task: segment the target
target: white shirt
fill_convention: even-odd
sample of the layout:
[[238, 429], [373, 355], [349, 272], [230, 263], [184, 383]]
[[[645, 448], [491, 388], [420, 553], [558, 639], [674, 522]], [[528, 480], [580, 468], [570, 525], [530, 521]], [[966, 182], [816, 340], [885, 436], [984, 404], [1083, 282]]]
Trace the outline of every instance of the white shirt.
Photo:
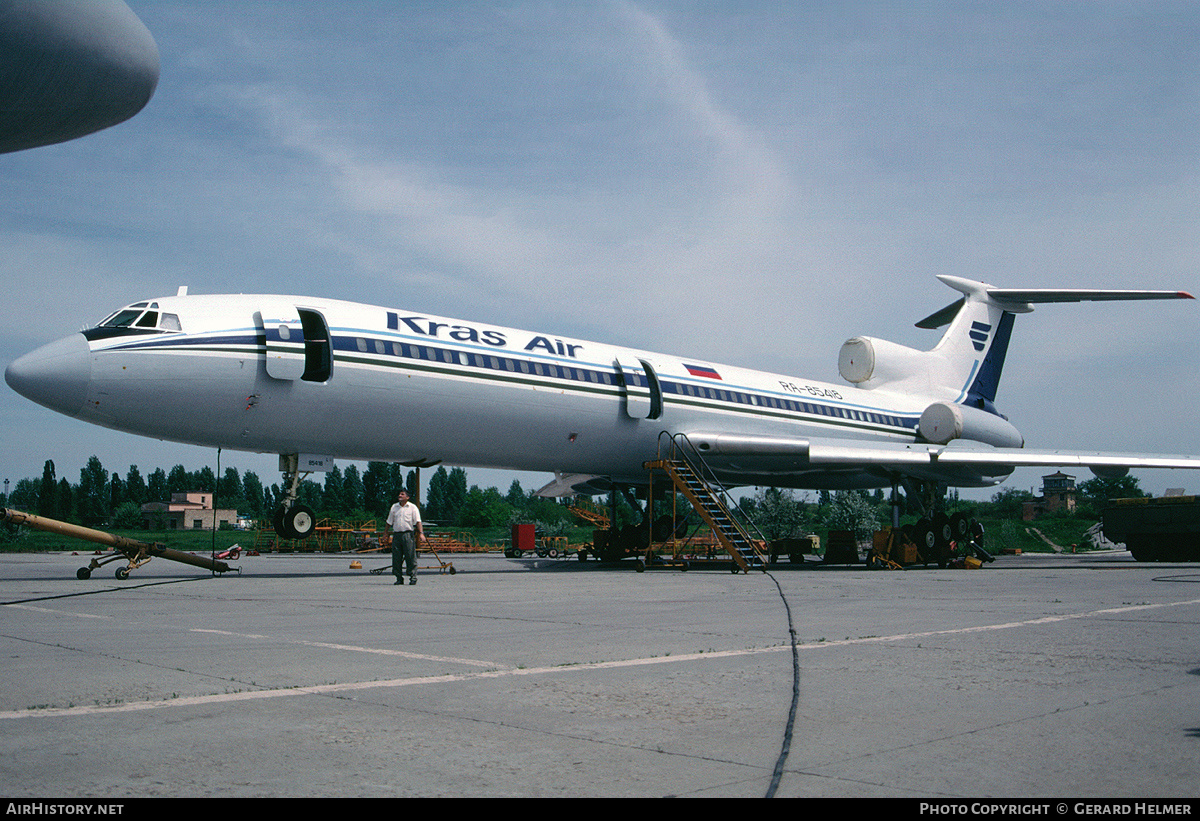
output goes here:
[[396, 503], [392, 505], [386, 520], [387, 525], [395, 532], [415, 531], [416, 525], [422, 522], [418, 507], [410, 501], [403, 505]]

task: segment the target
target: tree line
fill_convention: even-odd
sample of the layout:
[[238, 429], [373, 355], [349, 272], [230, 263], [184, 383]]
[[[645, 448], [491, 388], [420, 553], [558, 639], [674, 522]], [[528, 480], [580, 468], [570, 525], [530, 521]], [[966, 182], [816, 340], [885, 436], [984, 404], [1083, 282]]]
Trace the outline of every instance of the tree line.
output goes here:
[[[865, 538], [883, 525], [891, 522], [891, 501], [884, 491], [818, 491], [815, 498], [806, 493], [799, 496], [791, 490], [769, 487], [759, 489], [740, 504], [744, 513], [768, 539], [792, 538], [822, 528], [854, 531], [859, 538]], [[1115, 498], [1135, 498], [1147, 495], [1140, 487], [1137, 478], [1128, 475], [1120, 477], [1094, 477], [1076, 486], [1076, 510], [1072, 513], [1063, 512], [1055, 515], [1072, 516], [1081, 519], [1099, 519], [1104, 503]], [[950, 512], [961, 511], [978, 518], [1021, 519], [1025, 502], [1035, 499], [1031, 492], [1017, 488], [1004, 488], [994, 493], [990, 501], [963, 500], [953, 488], [946, 497], [946, 509]], [[902, 495], [902, 515], [915, 516], [921, 513], [920, 505]]]
[[[168, 502], [175, 493], [201, 491], [214, 493], [215, 507], [235, 510], [253, 520], [267, 520], [286, 495], [279, 483], [265, 485], [255, 472], [226, 467], [219, 480], [209, 466], [190, 471], [178, 464], [168, 471], [160, 467], [143, 477], [136, 464], [123, 474], [107, 471], [94, 455], [81, 470], [77, 484], [58, 476], [52, 459], [45, 462], [41, 479], [21, 478], [4, 500], [4, 505], [51, 518], [92, 526], [107, 525], [129, 530], [142, 525], [141, 506], [148, 502]], [[305, 478], [298, 485], [298, 501], [316, 511], [319, 518], [360, 521], [385, 517], [400, 487], [419, 500], [424, 519], [432, 523], [462, 527], [497, 527], [520, 521], [538, 522], [553, 530], [575, 523], [564, 504], [526, 492], [515, 478], [505, 495], [494, 487], [469, 486], [464, 468], [439, 466], [423, 488], [418, 488], [418, 472], [394, 463], [368, 462], [363, 472], [354, 464], [330, 469], [320, 482]], [[868, 532], [891, 520], [890, 505], [882, 491], [817, 492], [816, 500], [777, 488], [761, 488], [743, 501], [742, 508], [768, 538], [787, 538], [820, 526]], [[1079, 516], [1098, 517], [1098, 510], [1108, 498], [1145, 496], [1134, 477], [1097, 477], [1079, 484]], [[955, 509], [970, 508], [972, 515], [1020, 519], [1022, 504], [1034, 495], [1018, 488], [1003, 488], [988, 502], [965, 502], [952, 490], [947, 501]], [[639, 516], [622, 500], [618, 501], [618, 521], [636, 521]]]
[[[286, 489], [279, 483], [265, 484], [254, 471], [239, 472], [235, 467], [224, 468], [219, 480], [210, 466], [191, 471], [179, 464], [168, 470], [157, 468], [144, 477], [136, 464], [123, 473], [106, 470], [98, 457], [92, 456], [81, 470], [78, 483], [71, 483], [65, 476], [59, 477], [53, 460], [46, 460], [41, 478], [19, 479], [4, 500], [3, 505], [51, 518], [91, 526], [109, 525], [126, 530], [142, 526], [141, 506], [149, 502], [169, 502], [173, 494], [200, 491], [214, 494], [214, 508], [236, 509], [241, 516], [265, 521], [285, 498]], [[418, 489], [418, 472], [393, 463], [368, 462], [364, 471], [354, 464], [333, 467], [320, 482], [307, 477], [298, 484], [298, 501], [316, 511], [319, 518], [360, 521], [385, 517], [399, 490], [404, 487], [415, 500], [419, 498], [424, 518], [433, 523], [467, 527], [495, 527], [517, 520], [561, 524], [572, 518], [562, 505], [524, 491], [515, 479], [504, 496], [495, 488], [468, 486], [466, 470], [441, 466], [428, 479], [426, 487]]]

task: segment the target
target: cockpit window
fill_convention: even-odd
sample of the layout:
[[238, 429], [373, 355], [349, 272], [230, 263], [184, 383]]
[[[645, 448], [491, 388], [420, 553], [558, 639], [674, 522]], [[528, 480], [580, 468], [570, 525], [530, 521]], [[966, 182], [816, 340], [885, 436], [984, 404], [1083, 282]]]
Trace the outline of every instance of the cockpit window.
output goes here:
[[100, 323], [98, 327], [116, 328], [127, 327], [131, 326], [144, 311], [136, 309], [122, 309]]
[[160, 313], [158, 302], [139, 302], [115, 312], [96, 326], [84, 332], [89, 339], [99, 339], [128, 334], [141, 334], [159, 332], [178, 332], [182, 330], [178, 315], [169, 313]]

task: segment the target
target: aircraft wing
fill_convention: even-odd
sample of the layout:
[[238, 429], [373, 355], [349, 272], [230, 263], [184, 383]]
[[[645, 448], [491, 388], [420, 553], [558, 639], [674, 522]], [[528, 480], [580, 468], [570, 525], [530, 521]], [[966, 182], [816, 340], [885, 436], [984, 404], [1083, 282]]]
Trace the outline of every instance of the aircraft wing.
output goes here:
[[552, 498], [570, 496], [578, 494], [591, 495], [602, 491], [590, 485], [594, 480], [602, 478], [592, 474], [565, 474], [556, 471], [554, 480], [534, 492], [537, 497]]
[[1076, 466], [1094, 468], [1153, 468], [1200, 469], [1200, 457], [1176, 456], [1171, 455], [1057, 451], [1016, 448], [973, 449], [934, 445], [910, 445], [888, 448], [836, 445], [820, 443], [810, 448], [810, 461], [819, 464], [838, 463], [864, 465], [951, 465], [982, 468], [997, 467], [1006, 468], [1029, 467]]
[[842, 439], [805, 439], [769, 436], [692, 433], [687, 437], [713, 468], [785, 474], [823, 469], [871, 469], [928, 475], [942, 468], [957, 474], [963, 471], [976, 471], [981, 475], [998, 475], [1019, 467], [1086, 467], [1110, 472], [1131, 468], [1200, 469], [1200, 457], [1190, 456], [973, 447], [959, 443], [940, 445], [925, 443], [884, 443]]

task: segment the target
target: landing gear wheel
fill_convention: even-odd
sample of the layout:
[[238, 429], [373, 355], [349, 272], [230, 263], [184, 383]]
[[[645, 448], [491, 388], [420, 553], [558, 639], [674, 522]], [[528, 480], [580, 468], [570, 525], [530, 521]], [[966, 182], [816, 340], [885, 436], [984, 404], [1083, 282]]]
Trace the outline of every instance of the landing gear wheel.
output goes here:
[[77, 579], [82, 580], [87, 580], [90, 578], [91, 572], [90, 568], [86, 567], [82, 567], [77, 570]]
[[950, 519], [951, 528], [953, 535], [953, 540], [957, 542], [963, 542], [969, 540], [971, 529], [971, 521], [970, 517], [963, 513], [954, 513]]
[[287, 538], [298, 540], [306, 538], [315, 530], [316, 521], [314, 512], [305, 505], [295, 505], [282, 513], [282, 525], [283, 535]]
[[932, 525], [928, 520], [923, 518], [914, 526], [912, 536], [922, 560], [926, 564], [937, 559], [937, 538], [936, 533]]
[[123, 581], [128, 579], [129, 575], [129, 569], [126, 567], [121, 567], [116, 569], [115, 573], [115, 577], [119, 580]]
[[948, 566], [950, 555], [950, 545], [953, 540], [953, 530], [950, 517], [943, 513], [938, 513], [933, 517], [932, 528], [934, 536], [933, 553], [939, 568], [944, 568]]
[[933, 524], [937, 538], [939, 550], [943, 552], [949, 547], [950, 542], [956, 538], [950, 517], [944, 513], [939, 513], [934, 516]]

